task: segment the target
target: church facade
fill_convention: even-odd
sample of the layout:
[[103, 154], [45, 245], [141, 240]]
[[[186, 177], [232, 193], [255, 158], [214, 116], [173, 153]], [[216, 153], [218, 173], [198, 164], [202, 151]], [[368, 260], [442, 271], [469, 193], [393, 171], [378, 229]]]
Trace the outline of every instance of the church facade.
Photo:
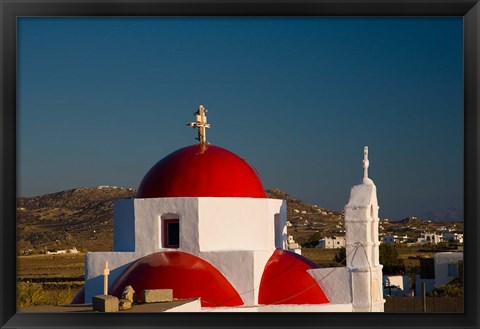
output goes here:
[[382, 312], [384, 300], [382, 294], [382, 267], [379, 263], [378, 246], [378, 206], [375, 184], [368, 177], [368, 148], [364, 150], [364, 177], [361, 184], [353, 187], [345, 212], [347, 267], [322, 268], [302, 256], [287, 250], [286, 201], [267, 198], [260, 180], [254, 169], [244, 160], [230, 151], [207, 143], [205, 138], [206, 110], [200, 105], [195, 122], [188, 124], [197, 129], [199, 143], [176, 150], [155, 164], [141, 182], [135, 198], [116, 201], [114, 205], [114, 252], [89, 252], [86, 257], [85, 289], [77, 301], [90, 303], [93, 296], [103, 293], [104, 265], [107, 260], [110, 267], [108, 293], [119, 297], [126, 285], [132, 285], [135, 290], [168, 288], [173, 290], [174, 298], [200, 298], [202, 310], [212, 311], [244, 311], [361, 312]]

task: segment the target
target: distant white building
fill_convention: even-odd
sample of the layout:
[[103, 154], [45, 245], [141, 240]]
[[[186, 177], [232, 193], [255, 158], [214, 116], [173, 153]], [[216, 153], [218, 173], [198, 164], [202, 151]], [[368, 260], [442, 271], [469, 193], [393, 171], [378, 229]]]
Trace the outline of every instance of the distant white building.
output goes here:
[[70, 253], [79, 253], [79, 252], [76, 247], [72, 247], [74, 248], [68, 250], [67, 252]]
[[447, 232], [439, 234], [440, 233], [433, 232], [435, 233], [426, 233], [422, 234], [420, 238], [417, 239], [417, 243], [429, 243], [436, 244], [441, 242], [452, 241], [460, 243], [463, 243], [463, 234], [459, 233], [447, 233]]
[[421, 238], [419, 238], [425, 240], [421, 243], [431, 243], [435, 244], [439, 243], [443, 241], [442, 236], [441, 234], [438, 234], [434, 232], [435, 233], [427, 233], [423, 234]]
[[56, 250], [51, 250], [47, 251], [47, 254], [64, 254], [71, 253], [75, 254], [80, 252], [75, 248], [77, 247], [74, 247], [70, 249]]
[[395, 239], [394, 236], [388, 235], [389, 236], [384, 236], [383, 239], [383, 243], [391, 243], [391, 244], [395, 243]]
[[463, 243], [463, 234], [459, 233], [443, 233], [442, 236], [443, 241], [452, 241], [454, 242]]
[[344, 247], [346, 247], [346, 243], [345, 236], [335, 236], [333, 237], [326, 237], [320, 240], [319, 241], [315, 248], [330, 249], [336, 249]]
[[383, 237], [383, 242], [386, 243], [392, 243], [390, 244], [397, 243], [404, 243], [408, 240], [408, 236], [407, 235], [401, 236], [393, 235], [388, 235]]
[[434, 257], [435, 271], [435, 285], [438, 287], [442, 286], [448, 283], [459, 276], [460, 272], [459, 268], [459, 264], [463, 259], [463, 252], [442, 252], [440, 253], [436, 253]]
[[292, 235], [288, 235], [287, 242], [287, 249], [293, 251], [298, 254], [301, 255], [301, 246], [297, 243], [295, 241]]
[[383, 287], [384, 295], [395, 296], [399, 296], [410, 295], [409, 280], [409, 275], [383, 275]]
[[116, 186], [112, 186], [104, 185], [100, 185], [102, 186], [98, 186], [97, 189], [101, 189], [110, 188], [117, 189], [120, 187]]

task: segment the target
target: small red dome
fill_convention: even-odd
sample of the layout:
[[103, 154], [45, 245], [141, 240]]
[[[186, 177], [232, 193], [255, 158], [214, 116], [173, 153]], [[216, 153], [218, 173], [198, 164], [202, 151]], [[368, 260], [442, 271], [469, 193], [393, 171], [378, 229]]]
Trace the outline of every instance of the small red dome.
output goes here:
[[137, 293], [137, 298], [141, 299], [141, 291], [145, 289], [173, 289], [173, 298], [182, 299], [201, 297], [201, 307], [240, 306], [244, 304], [242, 299], [236, 290], [230, 283], [218, 270], [205, 260], [190, 254], [183, 252], [158, 252], [141, 258], [133, 262], [115, 281], [110, 290], [110, 294], [120, 298], [123, 291], [126, 286], [131, 285]]
[[306, 270], [320, 267], [306, 258], [290, 251], [277, 249], [270, 258], [266, 265], [261, 279], [259, 291], [259, 304], [317, 304], [330, 303], [320, 286], [316, 281]]
[[252, 167], [244, 160], [230, 151], [213, 145], [195, 144], [178, 150], [170, 154], [155, 164], [144, 177], [138, 189], [136, 198], [183, 197], [238, 197], [267, 198], [262, 183]]

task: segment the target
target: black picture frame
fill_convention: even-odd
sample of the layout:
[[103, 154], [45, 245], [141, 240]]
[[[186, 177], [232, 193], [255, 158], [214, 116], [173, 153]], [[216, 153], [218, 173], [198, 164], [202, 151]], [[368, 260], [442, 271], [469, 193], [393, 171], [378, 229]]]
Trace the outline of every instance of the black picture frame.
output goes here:
[[[259, 327], [382, 328], [422, 328], [426, 327], [451, 328], [479, 328], [478, 298], [480, 294], [478, 282], [479, 245], [478, 212], [479, 161], [480, 55], [480, 5], [477, 0], [311, 0], [243, 0], [111, 0], [52, 0], [21, 1], [0, 0], [1, 48], [0, 117], [1, 147], [0, 170], [0, 248], [0, 324], [1, 328], [82, 328], [86, 327], [145, 328], [157, 327], [174, 328], [208, 327], [215, 328], [242, 327], [254, 328]], [[126, 314], [16, 313], [16, 138], [16, 18], [28, 16], [462, 16], [464, 21], [464, 114], [465, 122], [464, 157], [465, 261], [465, 313], [409, 313], [405, 314], [369, 313], [258, 313], [254, 314], [236, 313], [177, 314], [173, 313]]]

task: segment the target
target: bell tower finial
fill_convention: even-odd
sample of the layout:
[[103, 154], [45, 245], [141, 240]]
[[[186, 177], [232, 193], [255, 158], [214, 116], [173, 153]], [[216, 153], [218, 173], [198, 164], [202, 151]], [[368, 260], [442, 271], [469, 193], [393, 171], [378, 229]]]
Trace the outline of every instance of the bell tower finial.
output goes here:
[[196, 121], [187, 123], [186, 125], [198, 129], [198, 135], [197, 140], [202, 144], [203, 144], [207, 143], [206, 138], [206, 128], [210, 128], [210, 124], [207, 123], [207, 119], [206, 114], [208, 112], [207, 109], [205, 109], [203, 105], [199, 105], [197, 112], [194, 113], [195, 117], [196, 117]]
[[362, 178], [368, 178], [368, 169], [369, 165], [368, 154], [368, 146], [364, 146], [364, 156], [363, 163], [364, 173], [364, 177]]

